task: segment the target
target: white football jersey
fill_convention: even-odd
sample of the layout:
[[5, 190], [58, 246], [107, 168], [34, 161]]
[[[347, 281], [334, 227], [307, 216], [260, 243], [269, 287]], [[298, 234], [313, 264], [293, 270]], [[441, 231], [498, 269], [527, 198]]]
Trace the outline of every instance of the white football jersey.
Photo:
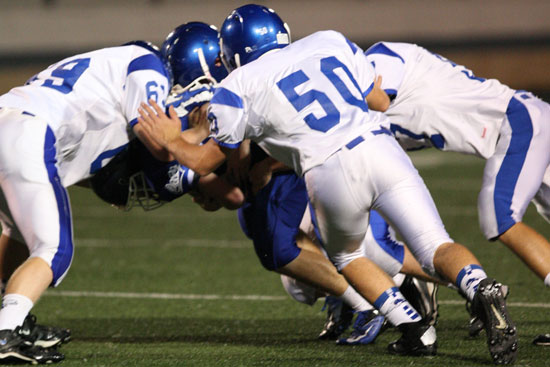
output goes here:
[[130, 128], [137, 122], [139, 104], [151, 98], [164, 107], [170, 86], [166, 71], [161, 60], [145, 48], [133, 45], [107, 48], [70, 57], [55, 64], [31, 78], [24, 86], [15, 88], [0, 97], [0, 107], [14, 107], [47, 121], [55, 136], [59, 175], [65, 187], [75, 183], [90, 176], [106, 164], [134, 137]]
[[328, 157], [358, 136], [371, 130], [380, 129], [379, 122], [387, 118], [381, 114], [370, 112], [364, 99], [373, 87], [374, 71], [360, 49], [339, 33], [332, 31], [321, 31], [313, 34], [283, 48], [266, 53], [259, 59], [237, 69], [219, 84], [211, 101], [209, 113], [212, 135], [221, 146], [236, 147], [245, 139], [253, 140], [270, 155], [293, 169], [300, 175], [315, 166], [323, 163]]
[[484, 158], [490, 157], [494, 152], [500, 129], [505, 117], [508, 104], [515, 91], [495, 80], [475, 77], [471, 71], [423, 48], [413, 44], [381, 42], [369, 48], [365, 53], [367, 59], [374, 67], [376, 74], [382, 76], [382, 87], [393, 99], [386, 113], [389, 117], [391, 130], [405, 149], [433, 146], [439, 149], [477, 155]]

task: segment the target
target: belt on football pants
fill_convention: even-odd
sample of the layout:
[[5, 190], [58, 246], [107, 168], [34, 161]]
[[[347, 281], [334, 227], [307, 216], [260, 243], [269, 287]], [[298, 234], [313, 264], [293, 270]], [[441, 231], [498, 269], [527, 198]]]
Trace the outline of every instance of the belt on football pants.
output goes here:
[[[349, 150], [353, 149], [355, 147], [365, 140], [364, 139], [363, 136], [360, 135], [349, 142], [344, 146]], [[370, 131], [374, 135], [386, 134], [392, 136], [391, 132], [387, 129], [383, 127], [379, 128], [381, 129]]]

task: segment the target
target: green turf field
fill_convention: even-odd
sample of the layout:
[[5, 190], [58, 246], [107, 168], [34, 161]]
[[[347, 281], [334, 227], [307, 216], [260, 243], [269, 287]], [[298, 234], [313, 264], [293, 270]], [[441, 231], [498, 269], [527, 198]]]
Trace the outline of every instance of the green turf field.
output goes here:
[[[346, 347], [315, 340], [326, 318], [320, 301], [312, 307], [299, 304], [288, 297], [281, 286], [278, 275], [263, 270], [256, 258], [251, 244], [239, 230], [235, 212], [221, 211], [214, 213], [203, 212], [186, 197], [153, 212], [145, 212], [138, 208], [126, 213], [117, 211], [97, 199], [85, 188], [70, 189], [74, 217], [76, 250], [71, 270], [59, 289], [49, 291], [34, 308], [40, 322], [72, 328], [73, 341], [61, 348], [66, 355], [64, 366], [403, 366], [458, 366], [491, 365], [484, 338], [467, 338], [467, 316], [462, 299], [453, 290], [440, 290], [440, 320], [438, 326], [439, 355], [432, 358], [406, 358], [389, 356], [385, 345], [399, 335], [391, 330], [381, 335], [375, 344], [361, 347]], [[481, 160], [435, 151], [414, 154], [415, 161], [433, 194], [447, 228], [456, 241], [467, 244], [481, 260], [489, 274], [510, 285], [511, 293], [508, 302], [520, 334], [520, 350], [517, 366], [547, 366], [550, 348], [531, 346], [531, 339], [539, 333], [550, 332], [550, 292], [510, 252], [499, 244], [488, 244], [479, 233], [475, 206], [483, 164]], [[531, 208], [525, 218], [549, 238], [550, 228]]]

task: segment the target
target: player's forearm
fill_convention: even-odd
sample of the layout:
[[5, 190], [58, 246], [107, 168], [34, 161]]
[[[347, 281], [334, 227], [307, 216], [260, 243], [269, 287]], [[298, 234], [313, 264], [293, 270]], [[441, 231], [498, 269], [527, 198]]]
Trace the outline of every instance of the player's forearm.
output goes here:
[[222, 164], [225, 159], [225, 155], [221, 151], [216, 144], [206, 144], [201, 146], [193, 144], [191, 144], [182, 138], [172, 142], [166, 146], [167, 149], [179, 163], [191, 169], [201, 176], [204, 176], [214, 171], [218, 166]]

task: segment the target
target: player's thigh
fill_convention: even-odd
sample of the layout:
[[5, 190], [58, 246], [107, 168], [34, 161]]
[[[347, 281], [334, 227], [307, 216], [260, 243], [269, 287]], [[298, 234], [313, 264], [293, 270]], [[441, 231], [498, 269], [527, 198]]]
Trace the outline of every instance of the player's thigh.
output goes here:
[[239, 211], [239, 217], [243, 230], [253, 241], [256, 252], [263, 266], [269, 270], [274, 270], [286, 265], [297, 257], [301, 250], [297, 247], [295, 238], [298, 232], [300, 223], [307, 206], [307, 194], [303, 180], [294, 174], [280, 174], [274, 176], [268, 185], [261, 189], [249, 203]]
[[47, 125], [40, 120], [14, 119], [10, 122], [0, 121], [0, 165], [2, 169], [0, 173], [0, 183], [3, 217], [8, 219], [12, 229], [16, 228], [22, 236], [28, 248], [31, 257], [41, 257], [51, 266], [54, 273], [54, 281], [60, 281], [71, 263], [73, 253], [71, 212], [67, 193], [57, 173], [56, 161], [55, 138]]
[[538, 212], [546, 221], [550, 222], [550, 166], [546, 169], [543, 181], [537, 193], [533, 199], [533, 203], [534, 203]]
[[312, 218], [318, 230], [318, 234], [330, 258], [340, 270], [355, 258], [364, 256], [360, 248], [361, 243], [365, 235], [368, 225], [368, 210], [357, 201], [355, 196], [344, 172], [343, 162], [350, 166], [349, 161], [340, 157], [344, 152], [340, 151], [332, 156], [322, 165], [314, 167], [307, 172], [305, 177], [309, 199], [313, 209]]
[[547, 122], [550, 118], [550, 105], [528, 94], [528, 99], [518, 98], [513, 98], [506, 118], [501, 129], [498, 143], [494, 155], [488, 159], [484, 172], [482, 187], [478, 199], [478, 207], [481, 226], [484, 235], [490, 239], [497, 237], [517, 222], [521, 221], [529, 203], [539, 191], [538, 201], [544, 200], [543, 187], [541, 188], [547, 168], [550, 163], [550, 126]]
[[394, 140], [386, 142], [380, 140], [377, 146], [371, 146], [373, 156], [378, 153], [379, 157], [372, 159], [367, 169], [374, 182], [373, 187], [376, 194], [371, 208], [379, 212], [403, 238], [405, 242], [422, 265], [431, 271], [433, 264], [433, 256], [438, 246], [451, 240], [444, 227], [429, 191], [408, 157]]

